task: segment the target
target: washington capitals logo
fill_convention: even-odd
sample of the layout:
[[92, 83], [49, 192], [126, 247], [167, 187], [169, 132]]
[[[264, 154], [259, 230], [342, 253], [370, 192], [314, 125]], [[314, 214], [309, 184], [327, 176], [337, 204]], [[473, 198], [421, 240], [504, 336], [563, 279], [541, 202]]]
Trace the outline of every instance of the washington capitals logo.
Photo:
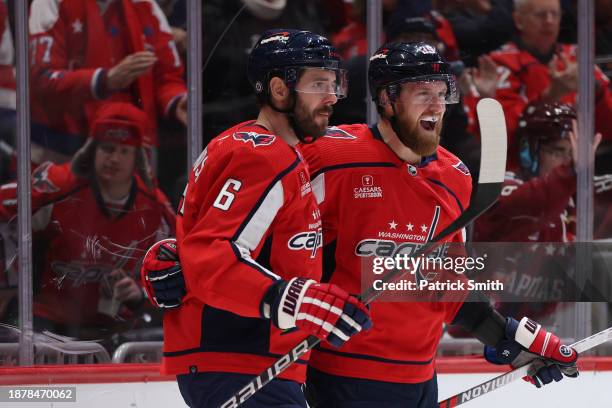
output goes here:
[[59, 191], [58, 187], [50, 181], [48, 175], [49, 169], [52, 164], [51, 162], [45, 162], [38, 167], [32, 174], [32, 187], [36, 190], [43, 193], [53, 193]]
[[337, 139], [356, 139], [356, 137], [341, 129], [337, 127], [333, 126], [329, 127], [328, 126], [325, 136], [326, 137]]
[[237, 132], [233, 134], [233, 139], [241, 141], [245, 143], [250, 141], [254, 147], [271, 145], [274, 141], [276, 137], [272, 135], [264, 134], [259, 134], [255, 132], [249, 131], [251, 132]]
[[463, 174], [467, 176], [471, 175], [470, 174], [470, 172], [466, 165], [461, 161], [460, 161], [453, 165], [453, 167]]

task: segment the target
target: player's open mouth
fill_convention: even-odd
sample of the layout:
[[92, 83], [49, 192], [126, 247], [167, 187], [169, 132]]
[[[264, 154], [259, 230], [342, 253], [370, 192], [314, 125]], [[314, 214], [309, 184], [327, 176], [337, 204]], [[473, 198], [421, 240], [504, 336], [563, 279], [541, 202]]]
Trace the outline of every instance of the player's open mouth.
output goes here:
[[428, 117], [424, 118], [419, 121], [422, 128], [423, 128], [428, 131], [433, 131], [435, 128], [438, 121], [438, 119], [436, 118], [431, 117]]

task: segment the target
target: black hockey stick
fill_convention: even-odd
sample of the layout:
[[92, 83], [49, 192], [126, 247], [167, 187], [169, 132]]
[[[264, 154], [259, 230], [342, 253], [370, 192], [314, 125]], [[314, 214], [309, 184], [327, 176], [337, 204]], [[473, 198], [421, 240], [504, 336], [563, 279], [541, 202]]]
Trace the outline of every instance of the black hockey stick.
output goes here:
[[[500, 193], [505, 173], [507, 142], [505, 120], [501, 106], [496, 100], [487, 98], [480, 101], [477, 107], [478, 118], [481, 132], [481, 146], [480, 171], [477, 187], [472, 193], [469, 206], [458, 218], [419, 249], [412, 257], [417, 257], [427, 253], [437, 246], [437, 242], [465, 227], [496, 202]], [[309, 336], [245, 386], [223, 404], [219, 408], [234, 408], [239, 406], [287, 368], [319, 343], [320, 339], [314, 336]], [[370, 287], [359, 297], [366, 305], [384, 293]], [[409, 271], [401, 269], [393, 269], [382, 278], [383, 283], [393, 281]]]

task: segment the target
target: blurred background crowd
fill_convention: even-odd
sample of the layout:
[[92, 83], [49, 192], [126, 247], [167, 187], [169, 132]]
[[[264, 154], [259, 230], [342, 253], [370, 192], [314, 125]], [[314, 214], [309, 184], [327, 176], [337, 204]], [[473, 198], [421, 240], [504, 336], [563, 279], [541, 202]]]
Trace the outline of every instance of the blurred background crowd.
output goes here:
[[[34, 261], [34, 330], [64, 339], [99, 340], [111, 355], [125, 341], [161, 340], [160, 316], [146, 304], [138, 277], [138, 267], [148, 247], [158, 239], [173, 235], [175, 210], [187, 179], [187, 98], [186, 53], [189, 42], [186, 24], [187, 0], [30, 0], [29, 37], [32, 189]], [[508, 130], [508, 179], [499, 203], [470, 229], [470, 240], [488, 242], [573, 242], [576, 228], [576, 138], [593, 137], [596, 150], [594, 189], [595, 239], [612, 238], [612, 90], [609, 77], [612, 72], [612, 0], [595, 0], [595, 135], [580, 135], [575, 126], [578, 85], [577, 48], [577, 0], [382, 0], [384, 41], [425, 41], [435, 46], [453, 65], [462, 96], [461, 103], [447, 107], [441, 144], [462, 159], [477, 180], [479, 155], [479, 131], [474, 108], [481, 98], [494, 97], [503, 104]], [[271, 28], [300, 28], [327, 36], [337, 46], [349, 71], [349, 97], [336, 104], [331, 124], [365, 122], [368, 101], [366, 75], [368, 58], [366, 0], [202, 0], [203, 145], [237, 121], [256, 117], [258, 106], [245, 72], [248, 54], [262, 32]], [[17, 326], [16, 189], [16, 82], [15, 61], [15, 0], [0, 0], [0, 322]], [[516, 259], [498, 267], [517, 282], [542, 273], [525, 261]], [[551, 317], [557, 305], [537, 303], [521, 307], [539, 321]], [[0, 342], [10, 342], [11, 336], [0, 331]], [[601, 286], [610, 285], [610, 277], [603, 276]], [[516, 304], [508, 306], [514, 314], [521, 312]], [[7, 357], [0, 364], [12, 364]]]

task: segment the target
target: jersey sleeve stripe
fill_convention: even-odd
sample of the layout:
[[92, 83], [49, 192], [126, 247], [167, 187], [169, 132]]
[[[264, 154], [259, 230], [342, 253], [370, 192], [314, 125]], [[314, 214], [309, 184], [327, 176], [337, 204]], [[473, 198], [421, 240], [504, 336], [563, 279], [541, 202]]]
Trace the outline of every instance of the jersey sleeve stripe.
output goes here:
[[238, 260], [252, 267], [270, 279], [277, 280], [282, 278], [262, 266], [252, 259], [251, 254], [259, 245], [275, 218], [279, 210], [284, 205], [284, 191], [282, 183], [282, 178], [289, 173], [300, 163], [300, 159], [296, 155], [296, 160], [288, 167], [275, 177], [258, 200], [254, 207], [245, 219], [231, 240], [232, 249]]
[[284, 193], [282, 181], [278, 180], [268, 192], [263, 200], [255, 212], [250, 218], [240, 233], [235, 240], [236, 244], [251, 251], [256, 249], [282, 206], [284, 202]]
[[457, 196], [450, 188], [440, 181], [431, 178], [427, 178], [427, 180], [441, 187], [446, 190], [449, 194], [451, 194], [456, 201], [459, 208], [462, 213], [464, 209], [458, 197]]

